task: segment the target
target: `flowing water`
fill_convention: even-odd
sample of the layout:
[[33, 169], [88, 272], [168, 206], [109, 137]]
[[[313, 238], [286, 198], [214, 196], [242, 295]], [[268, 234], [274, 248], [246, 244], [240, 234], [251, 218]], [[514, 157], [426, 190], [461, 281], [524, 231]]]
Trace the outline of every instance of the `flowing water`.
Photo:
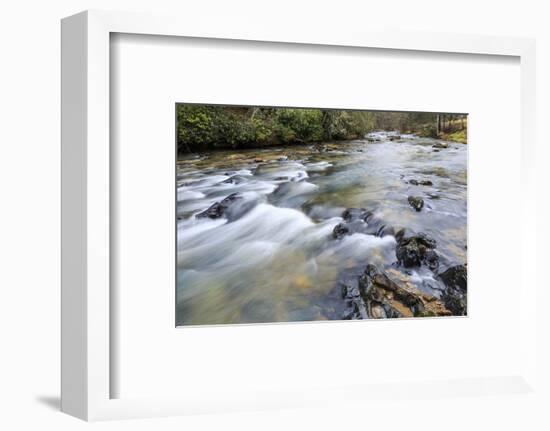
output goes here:
[[[199, 155], [188, 155], [177, 162], [177, 261], [176, 324], [181, 325], [326, 320], [341, 320], [347, 310], [338, 283], [346, 276], [360, 274], [369, 262], [385, 269], [396, 268], [395, 239], [392, 235], [378, 236], [358, 232], [336, 240], [332, 234], [346, 208], [367, 208], [388, 226], [405, 227], [417, 232], [423, 232], [435, 239], [443, 268], [466, 262], [467, 172], [467, 145], [449, 142], [447, 148], [436, 149], [432, 146], [442, 141], [405, 135], [395, 140], [391, 133], [381, 132], [368, 135], [364, 140], [315, 145], [215, 152]], [[407, 278], [421, 291], [439, 298], [443, 285], [426, 267], [406, 271]], [[229, 216], [215, 219], [194, 217], [234, 192], [242, 196]], [[417, 213], [406, 200], [412, 195], [424, 198], [424, 208]], [[430, 181], [433, 185], [413, 185], [409, 180]]]

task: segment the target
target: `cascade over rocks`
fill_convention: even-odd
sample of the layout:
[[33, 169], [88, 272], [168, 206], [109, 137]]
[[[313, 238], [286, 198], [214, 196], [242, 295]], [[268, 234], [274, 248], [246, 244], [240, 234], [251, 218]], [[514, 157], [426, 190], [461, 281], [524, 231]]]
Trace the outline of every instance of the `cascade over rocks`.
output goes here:
[[229, 178], [223, 181], [222, 182], [222, 183], [231, 184], [240, 184], [247, 181], [248, 180], [244, 177], [240, 175], [234, 175]]
[[346, 235], [350, 235], [356, 233], [360, 233], [382, 237], [388, 235], [394, 235], [396, 229], [392, 226], [386, 224], [379, 218], [375, 216], [373, 212], [363, 208], [347, 208], [342, 214], [343, 221], [336, 226], [333, 231], [333, 238], [339, 239]]
[[213, 204], [207, 209], [194, 217], [199, 218], [204, 218], [217, 219], [222, 217], [226, 217], [230, 221], [237, 219], [253, 207], [255, 203], [250, 201], [246, 202], [241, 194], [237, 193], [232, 193], [221, 201]]

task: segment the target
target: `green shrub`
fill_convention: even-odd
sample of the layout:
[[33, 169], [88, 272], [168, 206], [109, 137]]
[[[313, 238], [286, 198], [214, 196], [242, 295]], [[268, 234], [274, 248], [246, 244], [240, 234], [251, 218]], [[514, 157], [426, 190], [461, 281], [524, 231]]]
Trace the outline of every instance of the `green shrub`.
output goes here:
[[320, 141], [323, 137], [323, 130], [321, 126], [321, 111], [317, 109], [299, 109], [283, 108], [276, 111], [275, 120], [275, 130], [278, 138], [282, 143]]
[[[437, 137], [436, 122], [436, 115], [428, 113], [380, 112], [364, 111], [351, 111], [324, 109], [286, 108], [231, 107], [204, 105], [183, 105], [177, 105], [177, 138], [179, 152], [198, 152], [218, 149], [263, 147], [268, 145], [302, 143], [360, 138], [370, 131], [377, 129], [408, 131], [417, 132], [423, 136]], [[451, 140], [466, 141], [465, 132], [451, 134]]]
[[437, 138], [438, 136], [437, 132], [437, 128], [435, 124], [430, 124], [424, 126], [419, 134], [420, 136], [432, 138]]

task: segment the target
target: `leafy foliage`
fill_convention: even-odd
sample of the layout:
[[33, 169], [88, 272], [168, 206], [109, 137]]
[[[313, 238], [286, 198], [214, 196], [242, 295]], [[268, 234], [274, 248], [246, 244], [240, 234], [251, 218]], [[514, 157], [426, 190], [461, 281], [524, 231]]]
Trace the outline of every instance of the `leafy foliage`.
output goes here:
[[283, 143], [292, 142], [306, 142], [319, 141], [323, 139], [323, 130], [321, 126], [321, 111], [317, 109], [295, 109], [283, 108], [276, 111], [274, 119], [274, 130], [276, 135]]
[[425, 136], [436, 137], [439, 133], [437, 127], [438, 115], [428, 113], [412, 113], [357, 111], [318, 109], [291, 108], [235, 107], [179, 104], [177, 108], [177, 132], [178, 150], [182, 152], [198, 152], [216, 149], [245, 148], [351, 139], [358, 138], [373, 130], [397, 130], [403, 132], [415, 132]]

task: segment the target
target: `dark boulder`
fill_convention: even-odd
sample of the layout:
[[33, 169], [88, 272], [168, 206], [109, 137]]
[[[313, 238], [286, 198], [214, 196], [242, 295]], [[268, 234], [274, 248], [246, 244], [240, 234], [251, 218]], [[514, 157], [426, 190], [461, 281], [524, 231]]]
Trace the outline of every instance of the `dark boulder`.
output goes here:
[[458, 290], [462, 292], [467, 292], [467, 269], [465, 265], [457, 265], [447, 269], [447, 270], [440, 274], [439, 273], [439, 278], [443, 281], [448, 288], [452, 288]]
[[237, 218], [249, 210], [254, 204], [250, 202], [246, 203], [243, 197], [238, 193], [232, 193], [221, 201], [213, 204], [207, 209], [194, 217], [199, 218], [204, 218], [217, 219], [223, 217], [227, 217], [230, 221]]
[[364, 208], [348, 208], [342, 213], [341, 217], [347, 222], [351, 222], [357, 220], [361, 220], [366, 221], [365, 219], [371, 216], [372, 216], [372, 212], [369, 211]]
[[215, 202], [217, 203], [212, 204], [209, 208], [202, 212], [198, 214], [196, 214], [196, 218], [207, 218], [216, 219], [221, 217], [224, 215], [225, 207], [219, 202]]
[[437, 276], [445, 284], [446, 288], [442, 296], [442, 298], [447, 308], [455, 315], [467, 315], [467, 269], [465, 265], [457, 265], [447, 269], [447, 270]]
[[340, 224], [336, 225], [334, 229], [332, 234], [334, 239], [339, 239], [346, 235], [350, 232], [348, 227], [343, 223], [338, 223]]
[[333, 230], [333, 238], [337, 239], [341, 238], [346, 235], [350, 235], [359, 232], [364, 233], [366, 228], [366, 224], [364, 220], [363, 220], [370, 212], [363, 208], [349, 208], [344, 210], [341, 216], [343, 218], [343, 222], [339, 223]]
[[413, 185], [431, 186], [433, 185], [432, 181], [428, 180], [420, 180], [412, 179], [408, 182]]
[[411, 267], [425, 265], [433, 271], [437, 269], [439, 265], [439, 256], [435, 251], [436, 245], [436, 241], [425, 234], [421, 233], [415, 234], [410, 234], [409, 231], [401, 230], [395, 236], [397, 241], [396, 252], [397, 262], [405, 267]]
[[424, 202], [422, 198], [417, 196], [409, 196], [408, 198], [408, 202], [410, 206], [416, 210], [418, 213], [423, 208], [424, 204]]
[[388, 235], [394, 235], [395, 231], [394, 227], [385, 224], [380, 218], [376, 217], [372, 211], [367, 210], [364, 208], [348, 208], [340, 216], [345, 220], [336, 226], [333, 232], [334, 238], [340, 238], [345, 235], [350, 235], [356, 233], [361, 233], [380, 237]]
[[407, 228], [402, 228], [398, 230], [397, 230], [394, 235], [397, 242], [401, 242], [403, 240], [413, 237], [415, 234], [411, 229]]
[[446, 291], [442, 296], [445, 307], [451, 311], [453, 315], [458, 316], [467, 316], [467, 297], [465, 294], [461, 294], [455, 291]]
[[374, 213], [364, 208], [347, 208], [341, 215], [343, 221], [336, 226], [333, 231], [333, 238], [340, 238], [346, 235], [350, 235], [355, 233], [359, 233], [381, 237], [389, 235], [395, 236], [397, 229], [390, 225], [385, 224], [383, 220], [374, 215]]
[[423, 262], [431, 271], [435, 271], [438, 269], [439, 265], [439, 256], [435, 250], [427, 250], [425, 253], [424, 258], [424, 262]]

